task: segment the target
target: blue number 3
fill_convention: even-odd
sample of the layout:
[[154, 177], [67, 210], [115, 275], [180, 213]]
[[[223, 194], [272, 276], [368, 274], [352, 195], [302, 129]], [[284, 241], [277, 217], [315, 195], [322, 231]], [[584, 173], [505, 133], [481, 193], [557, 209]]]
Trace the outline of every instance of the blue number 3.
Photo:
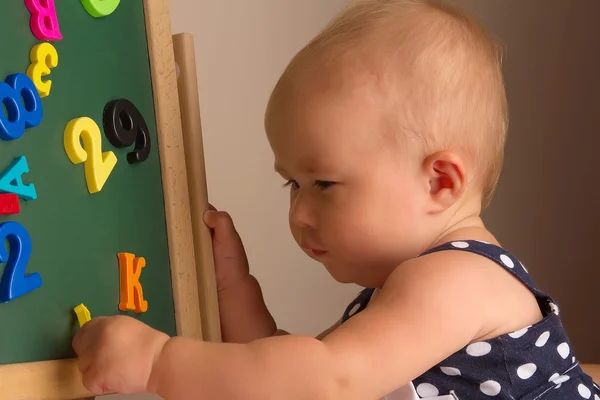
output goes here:
[[0, 82], [0, 103], [3, 103], [6, 109], [6, 113], [0, 109], [0, 139], [7, 141], [20, 138], [24, 133], [25, 129], [37, 126], [41, 123], [43, 114], [41, 99], [37, 89], [31, 79], [26, 75], [22, 73], [18, 73], [10, 75], [6, 78], [5, 82]]
[[7, 252], [4, 245], [0, 246], [0, 263], [7, 263], [4, 272], [0, 281], [0, 302], [7, 302], [41, 287], [42, 283], [41, 277], [39, 273], [34, 273], [26, 276], [26, 267], [31, 253], [32, 247], [30, 236], [24, 227], [16, 222], [11, 221], [0, 224], [0, 245], [7, 239], [11, 252]]

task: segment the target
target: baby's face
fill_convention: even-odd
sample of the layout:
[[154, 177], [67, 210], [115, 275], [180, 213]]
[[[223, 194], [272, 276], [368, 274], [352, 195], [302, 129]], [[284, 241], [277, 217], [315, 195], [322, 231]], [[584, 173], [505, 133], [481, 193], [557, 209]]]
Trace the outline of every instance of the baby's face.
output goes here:
[[423, 197], [427, 190], [419, 174], [420, 163], [415, 160], [401, 159], [401, 152], [390, 146], [391, 140], [385, 140], [385, 129], [391, 129], [377, 100], [375, 89], [366, 84], [334, 88], [314, 82], [283, 103], [274, 103], [269, 109], [266, 120], [267, 135], [275, 156], [275, 167], [289, 187], [290, 193], [289, 221], [292, 234], [305, 253], [325, 266], [333, 277], [340, 282], [352, 282], [365, 286], [380, 286], [395, 266], [415, 255], [414, 250], [420, 247], [426, 227], [424, 216]]

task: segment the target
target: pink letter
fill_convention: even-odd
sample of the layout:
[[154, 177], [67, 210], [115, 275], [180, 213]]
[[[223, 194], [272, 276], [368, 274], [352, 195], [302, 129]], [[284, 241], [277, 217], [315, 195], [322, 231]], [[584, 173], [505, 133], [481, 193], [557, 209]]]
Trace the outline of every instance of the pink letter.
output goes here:
[[59, 27], [54, 0], [25, 0], [25, 5], [31, 14], [30, 27], [34, 35], [39, 39], [52, 41], [61, 40], [62, 38]]

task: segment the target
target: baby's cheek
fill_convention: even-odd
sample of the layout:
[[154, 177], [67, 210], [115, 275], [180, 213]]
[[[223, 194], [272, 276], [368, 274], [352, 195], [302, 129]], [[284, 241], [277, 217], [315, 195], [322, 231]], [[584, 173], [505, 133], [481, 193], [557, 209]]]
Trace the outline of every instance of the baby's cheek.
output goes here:
[[295, 226], [296, 225], [289, 223], [290, 232], [292, 235], [297, 244], [299, 244], [301, 235], [300, 234], [300, 229]]
[[373, 226], [365, 219], [365, 215], [360, 213], [352, 214], [340, 214], [329, 222], [321, 226], [327, 231], [327, 235], [331, 241], [335, 242], [336, 247], [342, 247], [346, 252], [353, 253], [360, 253], [364, 251], [364, 247], [368, 246], [369, 239], [373, 232]]

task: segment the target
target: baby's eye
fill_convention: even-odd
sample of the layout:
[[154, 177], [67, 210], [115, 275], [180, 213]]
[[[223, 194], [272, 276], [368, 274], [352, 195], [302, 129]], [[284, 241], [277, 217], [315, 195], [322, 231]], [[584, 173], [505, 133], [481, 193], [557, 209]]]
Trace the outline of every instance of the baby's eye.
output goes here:
[[294, 180], [287, 180], [286, 183], [284, 183], [283, 187], [291, 187], [292, 190], [296, 190], [299, 189], [299, 184]]
[[334, 185], [335, 185], [336, 182], [329, 181], [325, 181], [317, 180], [316, 182], [315, 180], [314, 186], [322, 190], [328, 189], [329, 188]]

